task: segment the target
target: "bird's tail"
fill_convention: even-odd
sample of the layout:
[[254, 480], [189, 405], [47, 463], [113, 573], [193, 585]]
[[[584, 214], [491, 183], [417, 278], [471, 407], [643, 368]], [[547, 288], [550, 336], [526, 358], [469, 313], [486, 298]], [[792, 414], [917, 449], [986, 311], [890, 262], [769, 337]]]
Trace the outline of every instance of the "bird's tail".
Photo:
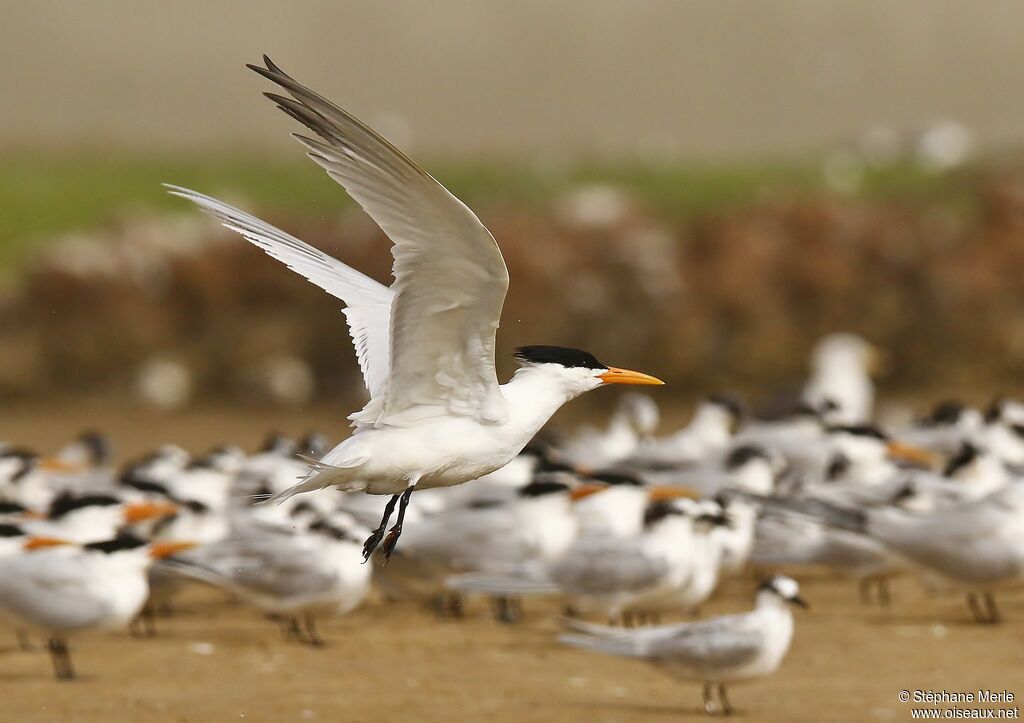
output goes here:
[[180, 576], [208, 584], [215, 587], [222, 588], [230, 587], [230, 581], [220, 573], [195, 561], [185, 559], [181, 557], [161, 559], [157, 564], [161, 570], [170, 571]]
[[556, 594], [561, 590], [555, 583], [540, 576], [534, 576], [524, 573], [466, 573], [447, 577], [445, 587], [451, 590], [489, 595], [547, 595]]
[[821, 500], [744, 494], [743, 496], [761, 505], [763, 509], [783, 516], [788, 515], [809, 519], [833, 528], [863, 534], [867, 532], [868, 514], [863, 510], [849, 508]]
[[350, 472], [364, 463], [365, 459], [353, 460], [349, 463], [329, 464], [301, 455], [310, 465], [309, 473], [300, 482], [279, 492], [260, 502], [265, 505], [274, 504], [281, 504], [296, 495], [315, 491], [333, 486], [344, 492], [357, 492], [365, 490], [365, 483], [360, 480], [353, 478]]
[[560, 643], [574, 647], [600, 653], [625, 657], [640, 657], [641, 654], [634, 640], [623, 635], [615, 635], [606, 637], [601, 635], [573, 634], [565, 634], [558, 637]]

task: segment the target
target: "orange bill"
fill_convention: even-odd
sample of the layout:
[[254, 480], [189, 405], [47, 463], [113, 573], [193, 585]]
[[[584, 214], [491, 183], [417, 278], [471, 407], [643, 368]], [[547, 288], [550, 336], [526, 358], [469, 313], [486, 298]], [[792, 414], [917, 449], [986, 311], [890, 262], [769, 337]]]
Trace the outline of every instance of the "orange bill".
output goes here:
[[606, 384], [658, 385], [664, 385], [664, 382], [650, 375], [635, 371], [613, 367], [609, 367], [607, 371], [598, 377]]
[[24, 551], [30, 551], [52, 547], [69, 545], [74, 544], [70, 541], [60, 538], [38, 535], [40, 536], [31, 536], [27, 538], [23, 546]]
[[701, 495], [694, 489], [682, 486], [664, 485], [657, 485], [649, 488], [648, 493], [648, 499], [652, 502], [664, 501], [683, 498], [694, 499], [701, 499]]
[[593, 494], [601, 492], [609, 488], [605, 484], [585, 483], [573, 488], [570, 492], [570, 499], [575, 502], [585, 498]]
[[165, 542], [155, 542], [150, 547], [150, 556], [155, 559], [162, 559], [196, 547], [197, 543], [190, 541], [167, 541]]
[[895, 441], [887, 444], [887, 453], [890, 458], [906, 462], [929, 469], [937, 467], [940, 461], [939, 455], [927, 449]]
[[81, 467], [69, 464], [55, 457], [41, 458], [37, 463], [37, 468], [43, 471], [53, 473], [70, 473], [82, 471]]
[[136, 523], [151, 519], [155, 519], [176, 514], [179, 509], [177, 505], [167, 502], [139, 502], [126, 505], [124, 509], [124, 518], [127, 523]]

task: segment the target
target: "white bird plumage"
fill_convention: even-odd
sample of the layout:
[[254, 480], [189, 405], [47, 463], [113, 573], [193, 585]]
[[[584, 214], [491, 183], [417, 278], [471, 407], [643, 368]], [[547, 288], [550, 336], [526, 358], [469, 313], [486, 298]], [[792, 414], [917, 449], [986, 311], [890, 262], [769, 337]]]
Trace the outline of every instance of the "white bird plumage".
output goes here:
[[308, 155], [355, 199], [392, 241], [394, 283], [390, 289], [263, 221], [210, 197], [173, 185], [170, 192], [192, 201], [297, 273], [346, 303], [345, 311], [370, 399], [362, 410], [350, 416], [356, 432], [317, 462], [306, 480], [276, 495], [279, 499], [332, 485], [344, 490], [393, 495], [380, 526], [366, 543], [368, 556], [382, 538], [381, 532], [401, 494], [398, 520], [383, 547], [386, 555], [394, 548], [412, 490], [460, 484], [494, 471], [510, 462], [563, 403], [604, 383], [661, 384], [653, 377], [601, 365], [592, 355], [573, 351], [570, 359], [520, 356], [525, 365], [510, 383], [499, 386], [495, 366], [495, 336], [510, 277], [495, 240], [472, 211], [398, 149], [356, 118], [292, 79], [264, 55], [265, 66], [248, 66], [286, 91], [288, 96], [266, 93], [280, 108], [318, 136], [319, 140], [295, 133]]

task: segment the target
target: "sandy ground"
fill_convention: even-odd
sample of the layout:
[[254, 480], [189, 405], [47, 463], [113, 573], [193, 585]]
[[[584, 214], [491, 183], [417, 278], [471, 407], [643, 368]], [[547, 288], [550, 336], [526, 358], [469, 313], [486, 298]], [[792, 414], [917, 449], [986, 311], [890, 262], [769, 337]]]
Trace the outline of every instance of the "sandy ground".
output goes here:
[[[126, 634], [88, 634], [73, 641], [73, 653], [81, 678], [73, 682], [54, 682], [46, 653], [17, 651], [12, 634], [0, 630], [0, 719], [14, 721], [141, 721], [473, 721], [558, 721], [565, 722], [691, 720], [703, 719], [698, 686], [669, 679], [643, 663], [602, 657], [559, 647], [555, 605], [538, 601], [528, 604], [525, 622], [506, 626], [490, 620], [486, 605], [471, 602], [462, 621], [441, 621], [414, 602], [370, 602], [347, 617], [323, 623], [327, 646], [315, 650], [284, 640], [272, 623], [208, 590], [190, 591], [175, 617], [160, 620], [156, 639], [132, 639]], [[813, 610], [798, 614], [796, 641], [780, 672], [768, 679], [733, 688], [731, 698], [742, 719], [760, 721], [909, 721], [909, 706], [897, 701], [900, 689], [971, 690], [986, 688], [1019, 692], [1024, 659], [1024, 597], [1003, 599], [1008, 624], [984, 627], [970, 624], [957, 600], [926, 601], [910, 582], [898, 586], [895, 606], [888, 614], [858, 606], [849, 583], [817, 576], [804, 581]], [[744, 608], [751, 584], [737, 581], [729, 585], [704, 614]]]
[[[638, 661], [611, 659], [558, 646], [557, 605], [552, 601], [528, 601], [525, 622], [511, 626], [493, 622], [483, 601], [470, 601], [461, 621], [439, 621], [418, 602], [372, 600], [347, 617], [325, 621], [321, 629], [330, 644], [314, 650], [284, 640], [274, 625], [247, 608], [229, 603], [218, 593], [198, 588], [187, 592], [175, 617], [160, 621], [159, 637], [139, 641], [124, 633], [88, 634], [73, 640], [74, 660], [82, 678], [70, 683], [54, 682], [46, 653], [18, 651], [12, 634], [0, 628], [0, 721], [154, 721], [472, 721], [675, 721], [701, 718], [699, 686], [670, 679]], [[1006, 623], [996, 626], [974, 626], [959, 598], [929, 598], [913, 580], [897, 581], [892, 608], [887, 612], [860, 606], [851, 583], [819, 574], [801, 576], [812, 611], [798, 613], [795, 643], [780, 671], [770, 678], [734, 688], [730, 695], [742, 719], [757, 721], [909, 721], [911, 707], [897, 701], [900, 690], [1007, 690], [1024, 696], [1024, 593], [1000, 596]], [[0, 437], [49, 449], [87, 423], [112, 431], [124, 454], [134, 454], [159, 441], [176, 440], [197, 450], [227, 439], [253, 444], [269, 425], [296, 433], [308, 426], [341, 422], [332, 411], [242, 414], [217, 411], [162, 417], [78, 402], [0, 410]], [[702, 614], [738, 611], [748, 606], [753, 584], [737, 579], [726, 586]]]

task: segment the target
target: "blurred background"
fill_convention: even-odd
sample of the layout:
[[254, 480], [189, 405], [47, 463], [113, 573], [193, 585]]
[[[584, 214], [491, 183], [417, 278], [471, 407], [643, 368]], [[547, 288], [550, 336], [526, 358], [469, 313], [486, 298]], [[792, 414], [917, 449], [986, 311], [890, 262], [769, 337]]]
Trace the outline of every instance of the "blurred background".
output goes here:
[[[500, 336], [502, 372], [511, 371], [510, 349], [529, 342], [583, 347], [615, 363], [649, 370], [671, 382], [661, 398], [682, 403], [724, 386], [766, 404], [800, 384], [813, 341], [831, 331], [856, 331], [891, 354], [881, 385], [887, 398], [962, 397], [972, 401], [1019, 389], [1024, 350], [1024, 291], [1018, 280], [1024, 257], [1024, 95], [1024, 47], [1018, 42], [1024, 7], [1013, 2], [595, 2], [445, 3], [445, 12], [426, 2], [179, 3], [155, 5], [110, 1], [23, 4], [6, 10], [0, 36], [5, 72], [0, 104], [0, 401], [69, 425], [124, 408], [166, 411], [277, 407], [282, 416], [323, 407], [335, 421], [361, 401], [357, 369], [337, 303], [163, 191], [160, 182], [174, 182], [231, 200], [384, 281], [390, 273], [386, 239], [287, 136], [296, 127], [259, 95], [267, 85], [242, 66], [269, 52], [286, 70], [384, 131], [475, 209], [502, 244], [513, 279]], [[577, 408], [587, 413], [609, 401], [597, 394]]]
[[[858, 333], [889, 354], [879, 380], [882, 411], [898, 405], [908, 417], [947, 397], [980, 404], [999, 393], [1021, 395], [1024, 362], [1024, 3], [994, 0], [757, 0], [580, 0], [344, 2], [47, 0], [4, 4], [0, 39], [0, 439], [51, 453], [85, 428], [110, 435], [119, 463], [169, 441], [198, 454], [221, 442], [253, 450], [271, 428], [296, 436], [315, 427], [335, 441], [348, 434], [345, 416], [363, 402], [361, 382], [339, 304], [160, 187], [166, 181], [224, 198], [385, 282], [391, 270], [386, 237], [287, 136], [298, 127], [261, 96], [270, 85], [243, 67], [268, 52], [285, 70], [381, 130], [474, 209], [500, 242], [513, 278], [499, 334], [499, 376], [511, 374], [514, 346], [546, 343], [584, 348], [610, 363], [651, 372], [669, 383], [656, 391], [665, 431], [680, 427], [698, 398], [721, 389], [737, 392], [756, 409], [769, 410], [799, 391], [814, 342], [833, 331]], [[215, 620], [184, 615], [155, 641], [82, 645], [86, 682], [68, 687], [50, 683], [40, 662], [0, 646], [0, 679], [6, 712], [20, 720], [110, 720], [110, 709], [136, 720], [408, 720], [457, 720], [468, 711], [490, 720], [563, 721], [679, 719], [679, 702], [696, 693], [625, 663], [588, 663], [553, 649], [557, 611], [510, 630], [479, 618], [438, 628], [418, 608], [372, 605], [337, 623], [325, 655], [266, 642], [259, 620], [225, 604]], [[919, 617], [864, 613], [884, 636], [849, 624], [855, 606], [848, 589], [818, 584], [787, 672], [742, 699], [760, 720], [896, 720], [898, 687], [993, 688], [1020, 666], [1019, 636]], [[619, 397], [609, 389], [574, 402], [554, 424], [602, 423]], [[750, 602], [744, 587], [722, 609], [735, 612]]]

